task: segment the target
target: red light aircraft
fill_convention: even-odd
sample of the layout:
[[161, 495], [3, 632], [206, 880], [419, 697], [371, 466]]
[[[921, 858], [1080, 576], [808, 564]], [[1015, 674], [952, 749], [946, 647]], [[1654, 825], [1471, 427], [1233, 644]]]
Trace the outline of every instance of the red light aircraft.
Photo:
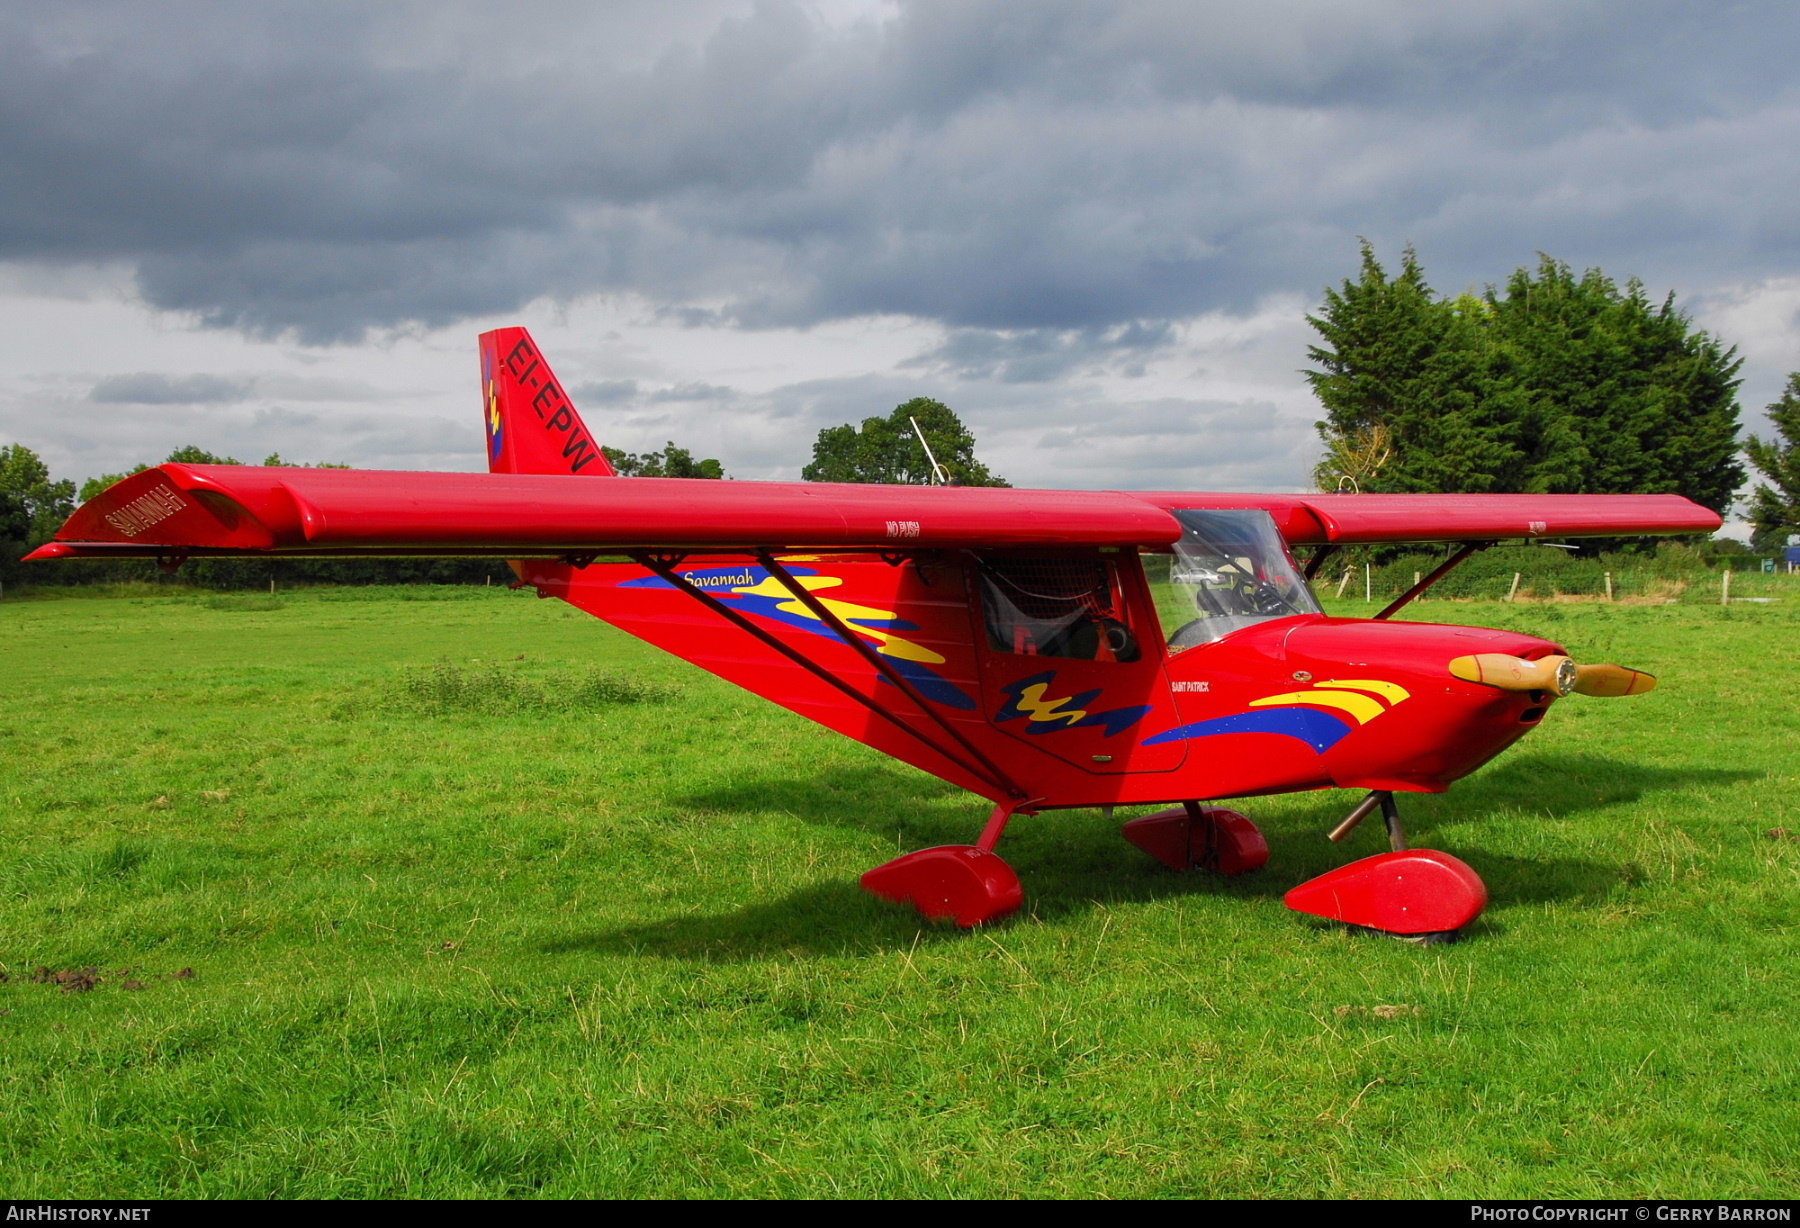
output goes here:
[[[1512, 632], [1389, 620], [1466, 556], [1498, 540], [1698, 533], [1719, 528], [1716, 514], [1675, 495], [1262, 495], [618, 479], [525, 329], [484, 333], [479, 345], [489, 473], [425, 473], [166, 464], [125, 479], [81, 507], [32, 559], [156, 556], [167, 569], [198, 556], [462, 555], [503, 557], [540, 596], [558, 598], [799, 714], [993, 801], [993, 814], [975, 843], [916, 850], [863, 875], [865, 889], [967, 927], [1008, 915], [1022, 904], [1021, 882], [994, 849], [1011, 817], [1054, 808], [1169, 805], [1123, 826], [1124, 836], [1173, 868], [1245, 874], [1267, 861], [1267, 843], [1248, 817], [1207, 801], [1338, 787], [1370, 791], [1330, 836], [1337, 841], [1380, 808], [1393, 848], [1298, 885], [1285, 898], [1297, 910], [1420, 940], [1454, 936], [1486, 906], [1486, 886], [1459, 858], [1406, 846], [1393, 794], [1443, 791], [1522, 737], [1565, 695], [1622, 696], [1650, 690], [1651, 676], [1612, 665], [1576, 665], [1555, 642]], [[1341, 546], [1393, 542], [1461, 543], [1446, 563], [1370, 620], [1326, 617], [1307, 583]], [[1314, 547], [1303, 569], [1289, 550]]]

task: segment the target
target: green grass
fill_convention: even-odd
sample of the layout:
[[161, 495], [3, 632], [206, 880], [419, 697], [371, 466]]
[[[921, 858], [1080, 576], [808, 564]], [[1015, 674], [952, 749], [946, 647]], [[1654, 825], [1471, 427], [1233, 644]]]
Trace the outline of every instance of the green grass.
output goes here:
[[[1800, 844], [1765, 833], [1800, 830], [1800, 601], [1737, 607], [1429, 603], [1422, 615], [1544, 632], [1578, 653], [1656, 671], [1663, 688], [1642, 700], [1566, 702], [1527, 741], [1445, 796], [1405, 801], [1414, 841], [1464, 856], [1486, 876], [1495, 900], [1466, 943], [1427, 950], [1314, 922], [1281, 907], [1286, 887], [1382, 844], [1374, 823], [1338, 851], [1321, 834], [1355, 799], [1329, 792], [1246, 803], [1275, 848], [1265, 872], [1236, 882], [1166, 873], [1091, 811], [1018, 821], [1003, 847], [1029, 894], [1024, 915], [975, 934], [929, 925], [857, 891], [857, 874], [901, 850], [973, 838], [984, 804], [713, 680], [557, 603], [484, 589], [319, 590], [226, 605], [182, 593], [0, 602], [0, 1097], [0, 1197], [694, 1195], [1793, 1196], [1800, 1173], [1800, 1049], [1794, 1042]], [[31, 979], [36, 967], [98, 970], [87, 993]], [[584, 684], [579, 703], [504, 702], [565, 691]]]

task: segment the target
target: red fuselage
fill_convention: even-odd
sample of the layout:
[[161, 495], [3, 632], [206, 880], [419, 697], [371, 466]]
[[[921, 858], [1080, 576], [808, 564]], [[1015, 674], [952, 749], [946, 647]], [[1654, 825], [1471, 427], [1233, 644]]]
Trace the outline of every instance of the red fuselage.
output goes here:
[[[1429, 624], [1341, 619], [1312, 614], [1268, 620], [1194, 647], [1170, 650], [1137, 554], [1079, 551], [1114, 570], [1113, 616], [1134, 634], [1133, 660], [1041, 656], [995, 635], [984, 619], [975, 557], [959, 552], [907, 559], [866, 555], [783, 555], [783, 564], [888, 661], [897, 663], [936, 713], [1043, 808], [1157, 803], [1340, 787], [1437, 792], [1488, 761], [1540, 721], [1554, 697], [1502, 691], [1451, 676], [1451, 659], [1488, 651], [1532, 659], [1561, 651], [1550, 641], [1508, 632]], [[678, 574], [893, 714], [886, 720], [637, 565], [528, 563], [522, 576], [537, 587], [792, 710], [998, 802], [1007, 793], [909, 732], [932, 733], [932, 723], [758, 566], [739, 557], [693, 557], [678, 564]]]

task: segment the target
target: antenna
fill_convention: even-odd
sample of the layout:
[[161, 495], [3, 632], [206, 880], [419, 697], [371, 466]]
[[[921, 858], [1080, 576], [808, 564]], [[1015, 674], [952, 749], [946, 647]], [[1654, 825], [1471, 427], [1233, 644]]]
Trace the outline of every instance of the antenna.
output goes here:
[[935, 483], [947, 485], [951, 483], [951, 475], [936, 460], [915, 417], [909, 416], [909, 420], [925, 452], [927, 459], [931, 466]]

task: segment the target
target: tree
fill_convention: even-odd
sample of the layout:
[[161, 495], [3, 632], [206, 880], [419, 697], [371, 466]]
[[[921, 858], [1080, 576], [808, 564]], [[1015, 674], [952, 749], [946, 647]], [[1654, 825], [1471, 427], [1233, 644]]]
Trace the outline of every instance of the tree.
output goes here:
[[132, 468], [129, 473], [106, 474], [86, 479], [81, 485], [79, 491], [79, 502], [85, 503], [97, 496], [116, 483], [149, 467], [144, 464]]
[[21, 443], [0, 447], [0, 540], [4, 540], [9, 562], [18, 553], [18, 547], [33, 548], [49, 540], [74, 509], [75, 486], [68, 480], [52, 482], [47, 466], [34, 451]]
[[1403, 491], [1500, 490], [1518, 453], [1510, 396], [1500, 395], [1492, 369], [1495, 357], [1483, 337], [1489, 321], [1486, 303], [1469, 295], [1449, 303], [1434, 297], [1413, 250], [1405, 248], [1400, 275], [1390, 280], [1367, 242], [1362, 244], [1360, 278], [1327, 291], [1323, 315], [1307, 318], [1328, 344], [1309, 347], [1308, 356], [1325, 369], [1306, 373], [1329, 416], [1317, 426], [1327, 445], [1327, 456], [1314, 475], [1320, 488]]
[[1364, 242], [1360, 276], [1326, 292], [1322, 313], [1308, 319], [1326, 343], [1308, 349], [1318, 367], [1306, 374], [1328, 415], [1318, 426], [1328, 451], [1314, 476], [1320, 487], [1394, 491], [1674, 492], [1723, 512], [1744, 473], [1736, 457], [1738, 357], [1676, 310], [1672, 295], [1654, 306], [1634, 279], [1622, 289], [1597, 269], [1580, 275], [1546, 255], [1535, 270], [1515, 270], [1504, 289], [1446, 299], [1431, 292], [1413, 249], [1405, 250], [1400, 275], [1390, 278]]
[[1693, 329], [1671, 293], [1654, 306], [1636, 278], [1622, 290], [1596, 268], [1575, 277], [1569, 265], [1542, 256], [1535, 277], [1520, 268], [1509, 279], [1504, 297], [1489, 289], [1499, 340], [1513, 364], [1513, 380], [1529, 399], [1523, 420], [1528, 455], [1517, 489], [1533, 491], [1678, 493], [1723, 514], [1746, 475], [1737, 458], [1739, 413], [1736, 396], [1742, 360], [1707, 333]]
[[262, 467], [326, 468], [348, 470], [354, 467], [346, 463], [320, 462], [294, 462], [283, 459], [278, 452], [273, 452], [260, 463]]
[[1749, 519], [1754, 527], [1753, 544], [1761, 550], [1784, 546], [1790, 535], [1800, 533], [1800, 372], [1789, 375], [1782, 397], [1766, 410], [1776, 429], [1776, 436], [1767, 442], [1752, 435], [1743, 448], [1753, 465], [1768, 482], [1758, 484], [1750, 498]]
[[640, 455], [626, 452], [620, 449], [603, 446], [602, 451], [618, 476], [666, 477], [721, 480], [726, 476], [720, 461], [710, 458], [696, 461], [690, 451], [667, 441], [665, 449]]
[[801, 471], [806, 481], [929, 485], [938, 480], [912, 424], [916, 420], [935, 458], [955, 484], [970, 486], [1008, 486], [975, 457], [975, 438], [950, 407], [930, 398], [918, 397], [897, 406], [887, 418], [869, 417], [858, 428], [847, 424], [822, 430], [815, 444], [812, 461]]
[[175, 463], [221, 465], [239, 465], [243, 463], [234, 458], [218, 456], [195, 445], [189, 444], [177, 448], [170, 453], [163, 463]]
[[[175, 448], [163, 463], [212, 464], [238, 465], [242, 463], [234, 458], [218, 456], [195, 445], [190, 444]], [[105, 474], [87, 479], [81, 486], [79, 498], [85, 503], [116, 483], [152, 467], [147, 464], [139, 463], [125, 473]], [[264, 461], [264, 465], [286, 465], [277, 452]]]

